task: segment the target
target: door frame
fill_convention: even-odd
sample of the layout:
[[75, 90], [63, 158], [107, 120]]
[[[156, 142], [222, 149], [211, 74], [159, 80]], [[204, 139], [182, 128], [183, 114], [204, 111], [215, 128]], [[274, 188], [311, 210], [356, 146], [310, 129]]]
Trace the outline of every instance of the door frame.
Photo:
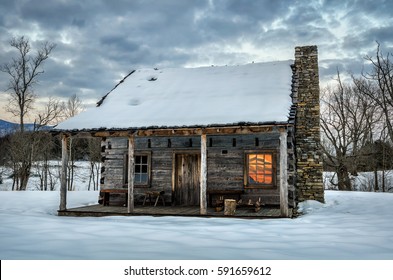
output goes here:
[[177, 166], [176, 157], [179, 155], [197, 155], [201, 156], [201, 150], [199, 149], [181, 149], [173, 151], [172, 156], [172, 193], [171, 198], [172, 196], [171, 202], [172, 206], [175, 206], [175, 195], [177, 180]]

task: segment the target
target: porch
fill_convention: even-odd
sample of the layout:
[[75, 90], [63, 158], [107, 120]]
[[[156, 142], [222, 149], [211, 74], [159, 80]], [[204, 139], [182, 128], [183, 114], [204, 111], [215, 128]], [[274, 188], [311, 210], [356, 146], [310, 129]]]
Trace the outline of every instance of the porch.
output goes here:
[[203, 215], [200, 214], [200, 207], [164, 206], [135, 206], [133, 213], [128, 213], [127, 207], [117, 206], [104, 206], [100, 204], [95, 205], [85, 206], [58, 211], [58, 216], [91, 217], [114, 216], [177, 216], [200, 217], [211, 217], [254, 218], [262, 219], [265, 218], [282, 218], [280, 208], [268, 207], [263, 207], [257, 212], [250, 208], [244, 207], [237, 208], [235, 214], [232, 216], [225, 216], [224, 211], [216, 212], [215, 208], [207, 207], [207, 213]]
[[[102, 161], [107, 163], [101, 174], [101, 191], [105, 194], [103, 199], [105, 207], [108, 207], [111, 194], [122, 193], [122, 203], [128, 207], [104, 208], [100, 205], [71, 209], [67, 209], [67, 183], [68, 139], [74, 137], [82, 137], [86, 134], [62, 134], [62, 170], [59, 215], [88, 216], [123, 215], [146, 215], [163, 216], [167, 215], [192, 216], [226, 217], [223, 212], [216, 212], [212, 207], [212, 196], [236, 191], [236, 201], [240, 199], [239, 194], [245, 192], [246, 201], [261, 198], [263, 205], [277, 205], [277, 208], [264, 208], [257, 212], [250, 209], [237, 209], [234, 217], [291, 217], [291, 210], [288, 203], [287, 148], [287, 124], [276, 124], [272, 126], [264, 126], [240, 128], [219, 128], [146, 130], [112, 132], [108, 131], [94, 132], [89, 136], [105, 138]], [[245, 158], [252, 153], [257, 153], [267, 152], [269, 167], [259, 164], [258, 169], [266, 168], [270, 179], [261, 183], [271, 184], [266, 188], [252, 186], [248, 188], [249, 184], [257, 181], [244, 172], [249, 172]], [[138, 207], [138, 195], [145, 193], [150, 192], [165, 191], [165, 200], [180, 205], [197, 205], [197, 207], [170, 207], [158, 208]], [[140, 187], [141, 179], [145, 184]], [[265, 202], [266, 197], [271, 200]], [[208, 149], [210, 160], [208, 162]], [[264, 158], [259, 162], [265, 162]]]

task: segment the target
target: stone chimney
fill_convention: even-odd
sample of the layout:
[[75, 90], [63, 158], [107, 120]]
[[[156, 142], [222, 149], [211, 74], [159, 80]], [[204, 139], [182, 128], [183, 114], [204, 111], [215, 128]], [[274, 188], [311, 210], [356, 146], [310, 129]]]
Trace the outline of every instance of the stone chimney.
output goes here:
[[295, 135], [296, 179], [295, 186], [296, 194], [296, 198], [298, 202], [306, 200], [316, 200], [324, 203], [324, 193], [322, 173], [323, 169], [321, 153], [320, 126], [319, 78], [318, 65], [318, 53], [317, 46], [304, 46], [295, 48], [295, 61], [293, 67], [293, 80], [292, 97], [295, 110]]

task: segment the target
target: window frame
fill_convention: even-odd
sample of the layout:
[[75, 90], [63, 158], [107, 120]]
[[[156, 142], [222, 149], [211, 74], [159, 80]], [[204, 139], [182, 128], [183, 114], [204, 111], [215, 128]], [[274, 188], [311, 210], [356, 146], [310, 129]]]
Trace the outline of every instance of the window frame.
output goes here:
[[[139, 152], [141, 151], [136, 151], [134, 154], [134, 174], [135, 174], [136, 158], [138, 156], [147, 156], [147, 182], [135, 182], [135, 176], [134, 177], [134, 187], [145, 188], [150, 187], [151, 185], [151, 151], [145, 151]], [[125, 186], [128, 185], [128, 153], [124, 153], [124, 160], [123, 167], [124, 165], [123, 172], [123, 183]]]
[[[244, 187], [248, 189], [273, 189], [277, 188], [276, 179], [277, 181], [277, 151], [273, 150], [249, 150], [244, 152]], [[272, 183], [268, 184], [264, 183], [260, 183], [250, 182], [249, 177], [249, 156], [254, 154], [259, 155], [270, 154], [272, 157]]]

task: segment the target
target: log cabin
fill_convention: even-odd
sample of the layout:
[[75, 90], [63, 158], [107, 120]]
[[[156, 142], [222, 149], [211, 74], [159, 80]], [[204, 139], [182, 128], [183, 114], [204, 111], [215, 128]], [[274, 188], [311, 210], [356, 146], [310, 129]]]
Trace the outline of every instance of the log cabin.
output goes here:
[[257, 205], [256, 209], [265, 206], [278, 206], [282, 217], [289, 217], [298, 202], [311, 199], [323, 202], [322, 165], [320, 149], [318, 53], [316, 46], [296, 47], [294, 60], [280, 61], [231, 66], [214, 66], [195, 68], [141, 69], [132, 71], [98, 102], [97, 106], [59, 124], [56, 130], [62, 134], [63, 150], [63, 162], [60, 197], [60, 210], [66, 210], [66, 185], [67, 140], [72, 137], [100, 137], [102, 141], [102, 162], [100, 186], [102, 204], [126, 204], [128, 213], [132, 214], [136, 206], [151, 201], [171, 207], [176, 206], [191, 206], [199, 208], [200, 215], [206, 215], [208, 207], [216, 207], [221, 200], [231, 199], [240, 204]]

